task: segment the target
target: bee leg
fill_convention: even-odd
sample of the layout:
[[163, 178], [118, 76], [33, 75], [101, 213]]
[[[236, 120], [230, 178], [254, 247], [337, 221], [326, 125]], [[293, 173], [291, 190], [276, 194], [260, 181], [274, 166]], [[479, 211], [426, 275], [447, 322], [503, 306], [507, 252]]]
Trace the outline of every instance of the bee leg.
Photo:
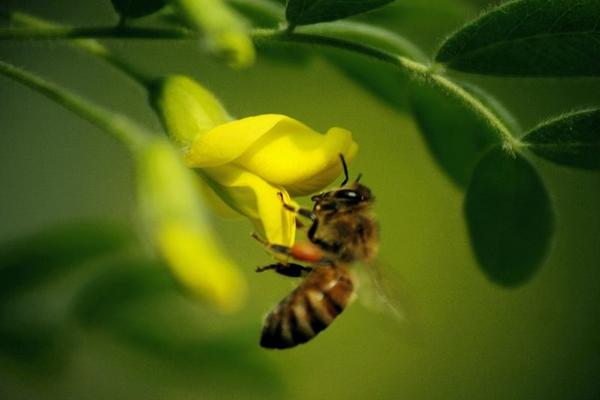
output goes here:
[[310, 210], [302, 207], [296, 208], [293, 206], [289, 204], [285, 203], [285, 201], [282, 193], [280, 192], [279, 191], [278, 195], [282, 201], [283, 207], [287, 210], [295, 213], [313, 221], [317, 220], [316, 219], [316, 215]]
[[291, 256], [291, 248], [286, 246], [276, 244], [272, 244], [263, 239], [255, 232], [251, 233], [251, 237], [257, 241], [266, 248], [266, 249], [272, 253], [288, 256]]
[[267, 249], [269, 251], [276, 254], [288, 256], [292, 256], [291, 252], [291, 248], [286, 246], [276, 244], [272, 244], [263, 239], [254, 231], [251, 236]]
[[282, 245], [268, 243], [268, 242], [261, 238], [254, 232], [251, 236], [264, 246], [269, 251], [274, 254], [281, 255], [292, 258], [296, 260], [308, 263], [316, 263], [331, 264], [331, 261], [324, 257], [324, 255], [320, 249], [314, 243], [308, 242], [295, 243], [293, 247], [289, 247]]
[[256, 272], [263, 272], [269, 270], [273, 270], [277, 273], [285, 276], [292, 277], [300, 277], [305, 275], [312, 270], [312, 268], [292, 263], [278, 263], [256, 268]]

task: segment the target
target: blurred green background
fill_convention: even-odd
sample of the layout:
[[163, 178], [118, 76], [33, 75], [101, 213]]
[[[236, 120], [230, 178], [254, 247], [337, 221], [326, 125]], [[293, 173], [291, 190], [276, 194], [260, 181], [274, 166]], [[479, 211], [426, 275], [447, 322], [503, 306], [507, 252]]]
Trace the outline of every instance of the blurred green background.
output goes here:
[[[16, 336], [0, 336], [0, 399], [163, 399], [276, 398], [299, 399], [597, 399], [600, 395], [600, 174], [564, 168], [535, 159], [551, 192], [557, 212], [557, 231], [549, 257], [532, 282], [512, 290], [493, 285], [480, 271], [471, 252], [462, 211], [463, 193], [451, 184], [432, 159], [410, 115], [385, 105], [320, 58], [296, 66], [260, 57], [256, 66], [246, 71], [233, 71], [202, 53], [198, 44], [189, 42], [109, 41], [119, 53], [153, 73], [179, 72], [192, 76], [215, 92], [234, 116], [268, 113], [285, 113], [319, 130], [339, 125], [351, 130], [361, 149], [351, 168], [352, 175], [360, 172], [377, 197], [376, 210], [382, 229], [381, 264], [398, 276], [416, 326], [400, 328], [389, 315], [374, 313], [357, 302], [312, 343], [284, 352], [260, 350], [258, 340], [262, 317], [296, 282], [273, 274], [254, 274], [254, 268], [271, 260], [249, 237], [252, 227], [245, 221], [214, 220], [226, 249], [246, 272], [250, 287], [249, 306], [233, 316], [219, 316], [181, 297], [152, 297], [128, 309], [114, 308], [139, 322], [137, 331], [109, 321], [88, 329], [64, 320], [63, 311], [88, 272], [102, 267], [85, 263], [77, 272], [28, 292], [10, 307], [11, 317], [22, 322]], [[41, 96], [5, 78], [0, 79], [0, 240], [9, 240], [65, 221], [106, 220], [132, 225], [135, 219], [134, 187], [131, 166], [125, 151], [99, 130]], [[58, 41], [0, 42], [0, 59], [24, 67], [112, 109], [120, 111], [157, 130], [161, 129], [140, 88], [109, 66]], [[492, 92], [529, 128], [544, 118], [600, 102], [600, 80], [509, 79], [462, 75]], [[441, 39], [492, 3], [487, 1], [407, 0], [398, 2], [406, 12], [398, 20], [375, 14], [371, 17], [411, 39], [431, 53]], [[117, 21], [108, 0], [7, 1], [8, 6], [68, 24], [107, 25]], [[39, 327], [61, 326], [53, 331], [55, 351], [40, 363], [29, 362], [15, 337], [39, 334], [42, 348], [50, 333]], [[164, 337], [173, 338], [178, 354], [143, 333], [162, 329]], [[190, 348], [176, 344], [202, 339], [202, 346]], [[110, 300], [114, 293], [100, 290]]]

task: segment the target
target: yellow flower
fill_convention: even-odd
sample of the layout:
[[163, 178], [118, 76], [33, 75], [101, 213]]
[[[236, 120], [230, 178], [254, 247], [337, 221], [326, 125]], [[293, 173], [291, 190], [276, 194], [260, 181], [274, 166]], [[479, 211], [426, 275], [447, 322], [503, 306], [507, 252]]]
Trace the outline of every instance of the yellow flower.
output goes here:
[[178, 76], [172, 76], [163, 80], [154, 94], [153, 101], [170, 135], [181, 144], [187, 165], [197, 170], [208, 186], [205, 191], [212, 191], [211, 198], [217, 202], [220, 209], [230, 208], [247, 217], [253, 222], [257, 230], [272, 243], [290, 245], [294, 242], [295, 228], [295, 216], [282, 207], [280, 192], [287, 203], [291, 203], [290, 195], [297, 196], [307, 195], [321, 190], [338, 177], [342, 171], [339, 154], [343, 154], [347, 161], [353, 160], [358, 147], [347, 130], [340, 128], [331, 128], [325, 134], [321, 134], [292, 118], [277, 114], [259, 115], [231, 121], [225, 110], [208, 91], [189, 78]]

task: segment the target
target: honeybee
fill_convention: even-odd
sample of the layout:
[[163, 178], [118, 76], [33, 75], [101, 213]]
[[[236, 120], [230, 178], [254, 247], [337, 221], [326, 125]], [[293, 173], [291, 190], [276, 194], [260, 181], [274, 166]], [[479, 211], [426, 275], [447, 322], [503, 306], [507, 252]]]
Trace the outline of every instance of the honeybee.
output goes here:
[[277, 304], [265, 319], [259, 344], [266, 348], [286, 349], [309, 341], [328, 326], [346, 307], [353, 300], [356, 283], [349, 269], [352, 264], [359, 261], [369, 263], [377, 256], [379, 242], [377, 224], [372, 213], [372, 206], [375, 199], [369, 188], [359, 183], [360, 177], [348, 185], [348, 170], [344, 157], [340, 155], [345, 177], [340, 187], [312, 196], [313, 209], [296, 208], [282, 201], [283, 207], [292, 212], [311, 221], [307, 234], [309, 241], [297, 243], [290, 247], [266, 243], [254, 233], [253, 237], [263, 243], [269, 251], [309, 264], [309, 266], [289, 262], [285, 263], [281, 262], [257, 269], [257, 272], [272, 270], [282, 275], [295, 277], [306, 276], [299, 286]]

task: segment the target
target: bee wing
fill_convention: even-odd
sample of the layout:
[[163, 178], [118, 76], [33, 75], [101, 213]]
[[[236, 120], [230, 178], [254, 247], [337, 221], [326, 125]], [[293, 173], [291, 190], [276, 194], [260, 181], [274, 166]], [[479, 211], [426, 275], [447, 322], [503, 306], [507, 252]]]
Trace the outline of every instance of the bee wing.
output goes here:
[[385, 313], [391, 315], [396, 322], [406, 327], [410, 327], [411, 331], [418, 330], [417, 312], [412, 301], [408, 284], [399, 272], [390, 266], [379, 261], [362, 265], [355, 269], [359, 283], [358, 290], [358, 296], [360, 303], [364, 305], [369, 310], [380, 313]]

